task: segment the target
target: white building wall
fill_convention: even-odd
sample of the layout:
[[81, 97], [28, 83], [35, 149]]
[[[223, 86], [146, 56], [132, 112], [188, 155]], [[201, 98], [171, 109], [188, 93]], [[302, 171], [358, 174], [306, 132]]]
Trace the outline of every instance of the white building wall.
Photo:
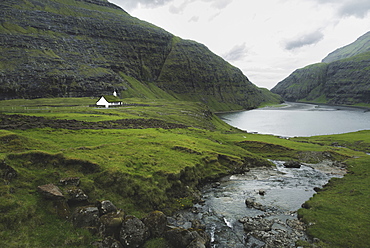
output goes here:
[[103, 97], [101, 97], [96, 103], [96, 105], [102, 105], [106, 107], [107, 109], [109, 107], [110, 103], [106, 101], [107, 100]]

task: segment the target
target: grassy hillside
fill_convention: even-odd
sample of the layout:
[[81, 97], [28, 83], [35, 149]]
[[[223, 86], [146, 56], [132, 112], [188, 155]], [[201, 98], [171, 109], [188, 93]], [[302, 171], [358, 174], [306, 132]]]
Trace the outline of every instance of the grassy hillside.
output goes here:
[[360, 37], [354, 42], [348, 45], [338, 49], [329, 54], [329, 55], [322, 60], [322, 62], [327, 63], [333, 62], [339, 60], [355, 56], [359, 54], [369, 52], [370, 50], [370, 32], [367, 32], [367, 33]]
[[[251, 166], [273, 166], [267, 159], [296, 160], [314, 162], [329, 158], [347, 163], [352, 176], [334, 181], [341, 187], [349, 187], [362, 194], [349, 194], [343, 203], [341, 194], [334, 194], [330, 199], [335, 199], [337, 208], [352, 209], [346, 202], [351, 202], [358, 208], [369, 203], [367, 198], [357, 196], [368, 194], [368, 155], [362, 152], [370, 141], [368, 131], [351, 134], [288, 140], [266, 135], [249, 134], [229, 126], [212, 114], [205, 105], [191, 102], [160, 100], [126, 99], [127, 106], [111, 109], [87, 107], [98, 99], [88, 98], [55, 98], [51, 99], [18, 100], [0, 101], [0, 169], [4, 182], [0, 188], [0, 226], [0, 245], [6, 247], [89, 247], [92, 241], [100, 238], [83, 229], [75, 228], [50, 200], [45, 200], [37, 191], [37, 186], [52, 183], [58, 184], [60, 178], [79, 177], [81, 181], [80, 187], [89, 197], [89, 202], [93, 204], [97, 200], [110, 200], [127, 213], [142, 217], [151, 210], [160, 210], [170, 214], [173, 210], [191, 206], [199, 197], [198, 187], [203, 183], [208, 182], [227, 174], [244, 172]], [[320, 200], [323, 194], [330, 193], [329, 189], [319, 193], [311, 201], [319, 199], [320, 207], [313, 207], [300, 213], [305, 221], [318, 223], [310, 227], [309, 232], [330, 247], [345, 238], [352, 240], [350, 233], [356, 233], [357, 242], [368, 241], [367, 233], [357, 231], [368, 223], [366, 218], [358, 219], [359, 213], [351, 211], [332, 212], [331, 202]], [[322, 230], [337, 229], [339, 224], [334, 221], [339, 213], [348, 220], [340, 224], [344, 229], [328, 236]], [[328, 222], [322, 223], [314, 219], [331, 212]], [[357, 179], [359, 187], [348, 184]], [[30, 127], [30, 120], [34, 120], [34, 126]], [[76, 123], [84, 129], [76, 129]], [[356, 226], [346, 224], [357, 222]]]
[[207, 47], [194, 41], [184, 40], [171, 34], [160, 28], [131, 16], [119, 7], [106, 1], [96, 0], [9, 0], [0, 2], [0, 99], [55, 97], [98, 97], [105, 94], [110, 94], [115, 90], [123, 97], [135, 97], [151, 99], [157, 99], [201, 101], [216, 111], [256, 108], [266, 102], [278, 103], [282, 99], [266, 90], [261, 90], [251, 83], [242, 72], [211, 52]]
[[369, 71], [370, 67], [370, 52], [365, 52], [355, 56], [328, 63], [319, 63], [302, 68], [295, 71], [285, 79], [277, 84], [271, 91], [282, 96], [286, 101], [296, 101], [322, 103], [345, 105], [370, 106], [370, 75]]

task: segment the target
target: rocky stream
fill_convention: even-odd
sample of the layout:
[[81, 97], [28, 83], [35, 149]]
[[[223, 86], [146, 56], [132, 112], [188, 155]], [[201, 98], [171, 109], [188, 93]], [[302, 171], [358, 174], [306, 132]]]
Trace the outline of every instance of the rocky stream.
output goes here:
[[170, 224], [187, 228], [202, 225], [211, 237], [211, 247], [217, 248], [230, 247], [296, 247], [295, 242], [299, 240], [308, 240], [305, 231], [305, 225], [297, 219], [297, 211], [302, 205], [308, 199], [332, 177], [341, 177], [345, 174], [345, 170], [329, 160], [316, 164], [307, 164], [288, 166], [281, 161], [272, 161], [276, 164], [276, 168], [252, 168], [248, 173], [224, 177], [218, 182], [205, 186], [202, 190], [203, 199], [200, 204], [196, 204], [191, 210], [179, 212], [169, 219]]

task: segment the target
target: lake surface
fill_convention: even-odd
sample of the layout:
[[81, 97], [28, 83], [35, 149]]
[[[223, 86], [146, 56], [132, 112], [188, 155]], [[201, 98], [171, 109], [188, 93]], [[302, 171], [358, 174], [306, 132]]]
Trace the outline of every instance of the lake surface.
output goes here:
[[259, 109], [231, 113], [219, 114], [218, 116], [227, 123], [242, 130], [264, 134], [270, 134], [287, 137], [302, 136], [308, 136], [334, 134], [352, 132], [362, 130], [370, 130], [370, 110], [366, 109], [347, 107], [309, 104], [287, 102], [279, 107], [267, 107]]

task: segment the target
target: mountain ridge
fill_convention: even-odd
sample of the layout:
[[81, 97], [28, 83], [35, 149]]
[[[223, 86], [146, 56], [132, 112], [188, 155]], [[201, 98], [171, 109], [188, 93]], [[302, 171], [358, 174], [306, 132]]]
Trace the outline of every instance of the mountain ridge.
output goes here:
[[265, 102], [280, 102], [279, 97], [254, 85], [241, 71], [210, 51], [207, 47], [194, 41], [184, 40], [154, 25], [133, 17], [116, 5], [102, 0], [26, 0], [22, 2], [12, 0], [0, 3], [2, 15], [0, 17], [0, 59], [0, 99], [54, 97], [96, 96], [112, 93], [114, 88], [119, 91], [122, 97], [160, 98], [201, 101], [217, 111], [254, 108]]
[[329, 54], [323, 61], [330, 61], [310, 65], [296, 70], [286, 78], [277, 84], [271, 91], [281, 96], [288, 101], [295, 101], [321, 103], [335, 104], [340, 105], [357, 105], [370, 106], [370, 31], [352, 43]]
[[353, 42], [343, 47], [337, 49], [327, 55], [322, 61], [322, 62], [327, 63], [333, 62], [339, 60], [351, 57], [365, 52], [370, 51], [370, 31], [369, 31], [357, 39]]

